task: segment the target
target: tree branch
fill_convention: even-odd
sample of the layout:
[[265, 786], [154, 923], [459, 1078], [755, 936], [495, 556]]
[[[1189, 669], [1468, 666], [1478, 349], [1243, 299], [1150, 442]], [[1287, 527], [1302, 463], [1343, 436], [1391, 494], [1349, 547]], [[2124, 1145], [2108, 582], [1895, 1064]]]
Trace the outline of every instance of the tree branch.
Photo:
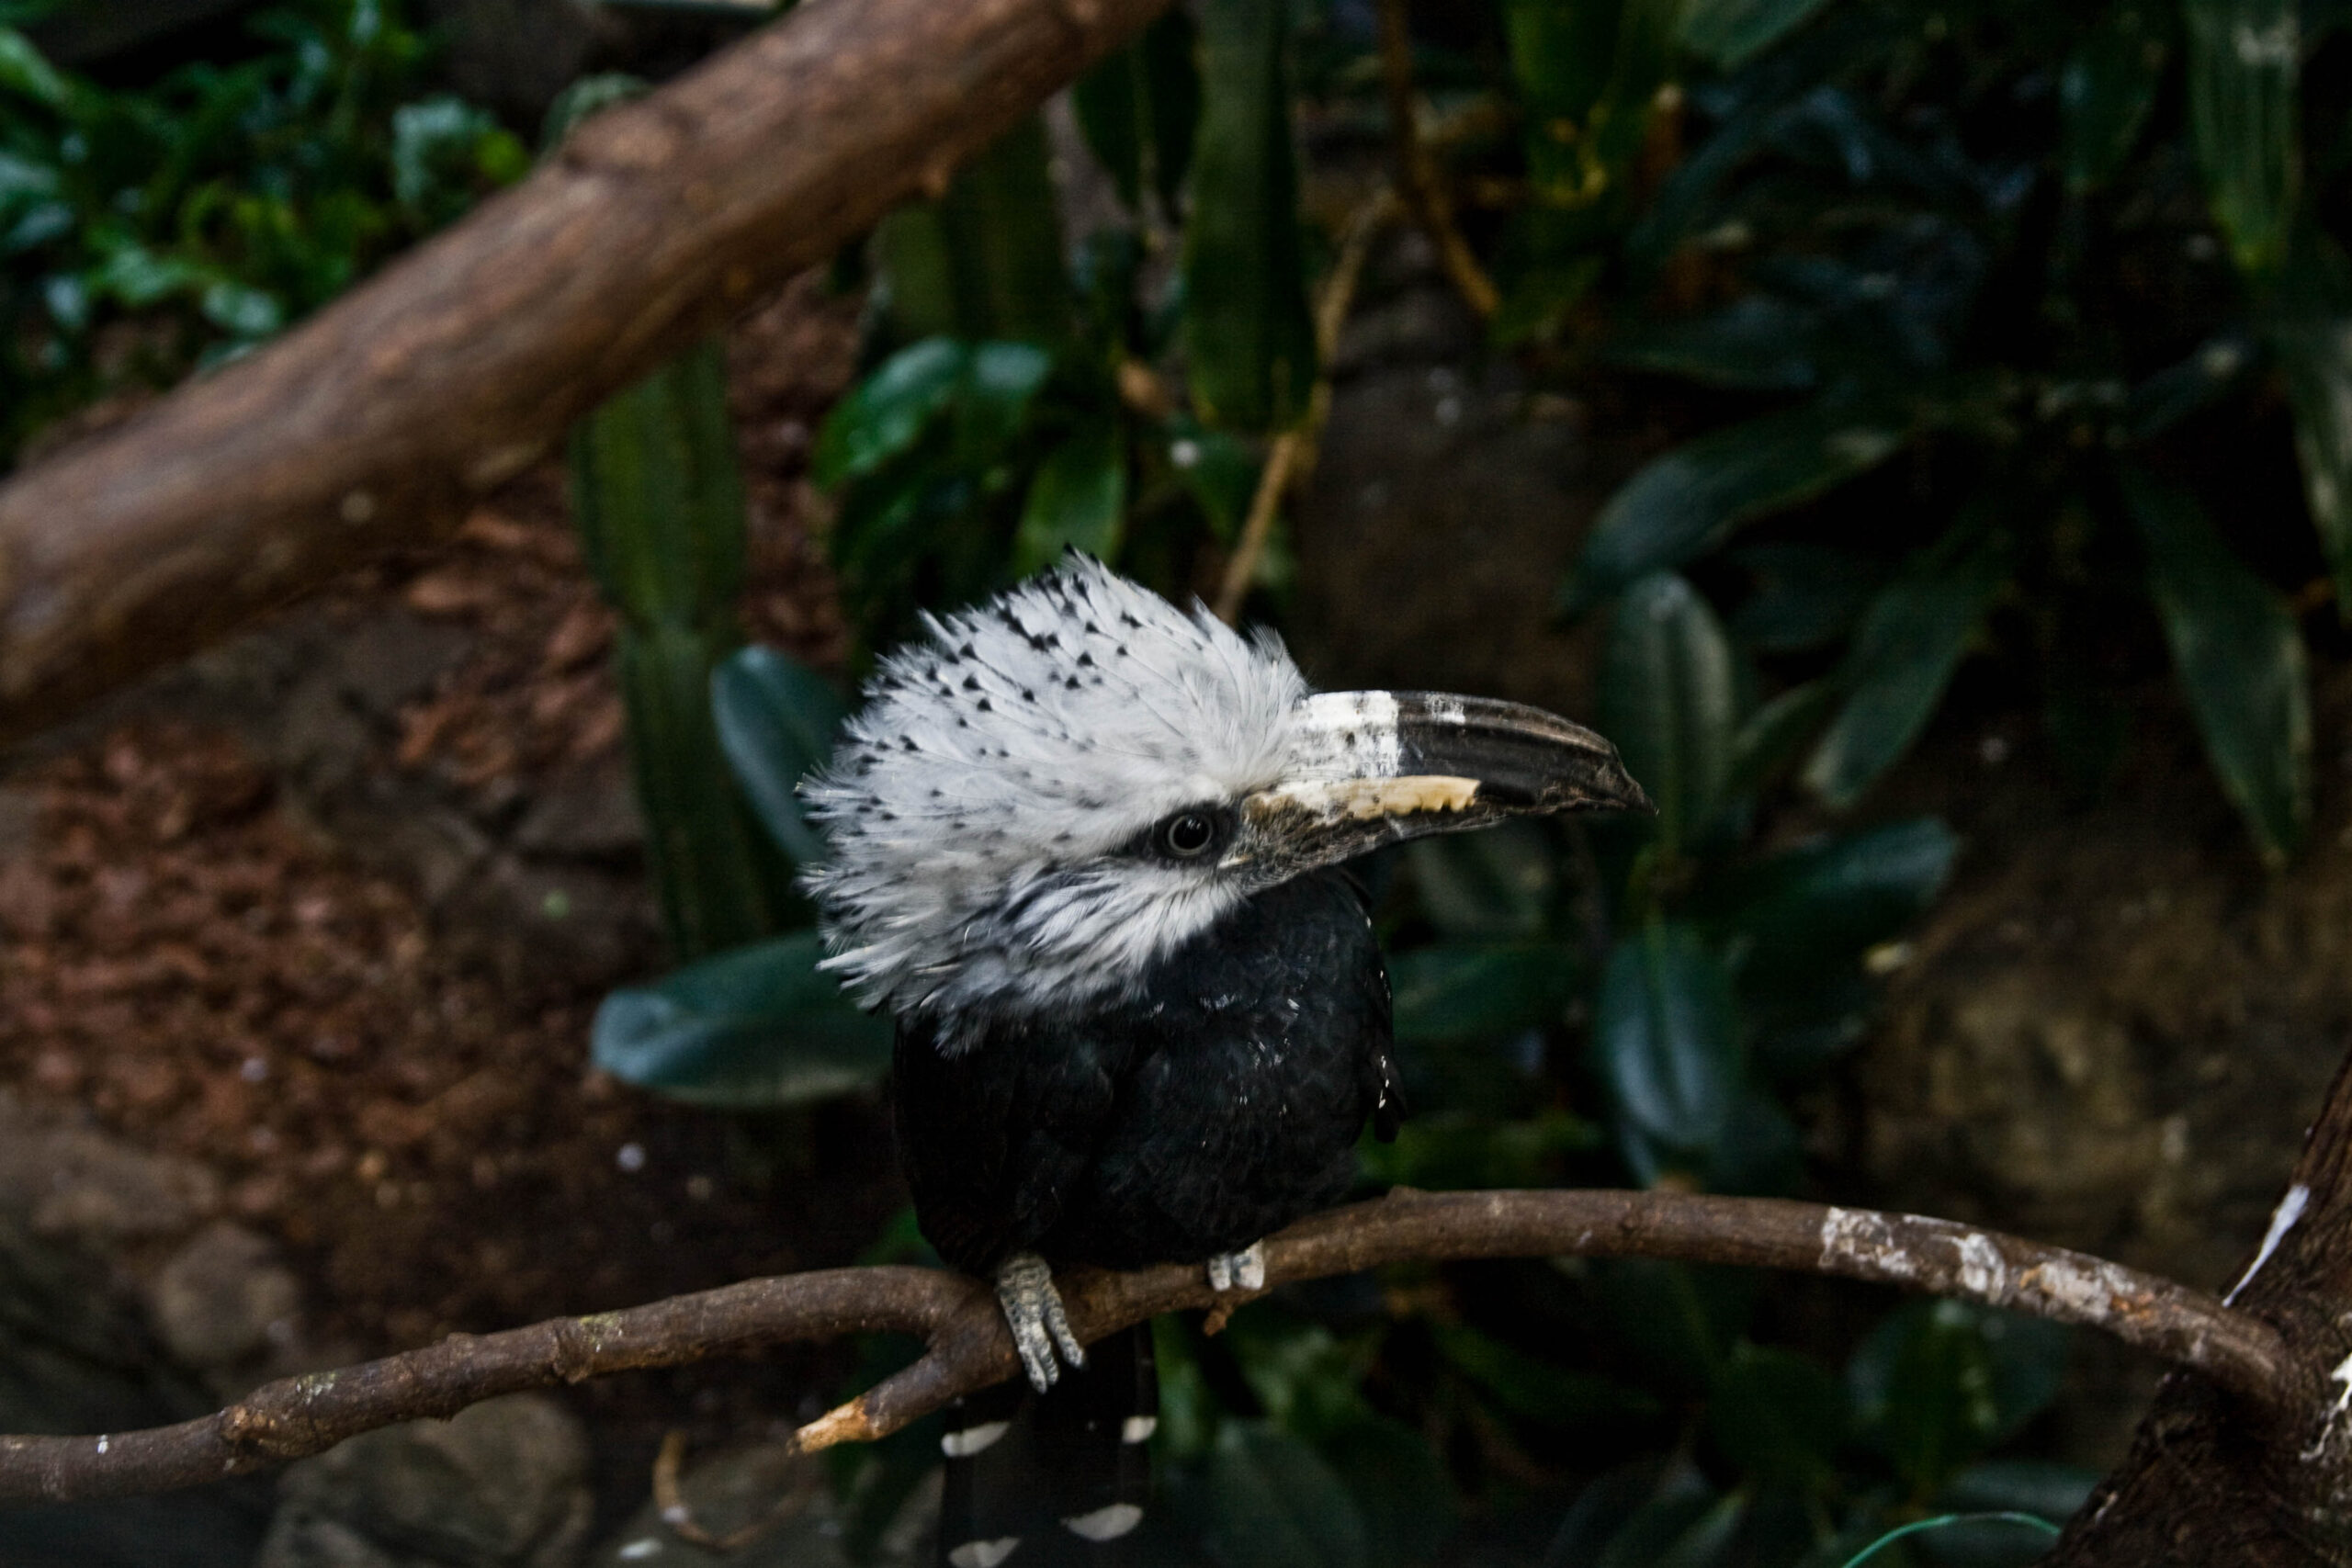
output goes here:
[[[74, 1500], [192, 1485], [321, 1451], [357, 1433], [526, 1389], [755, 1350], [775, 1343], [888, 1329], [923, 1336], [930, 1348], [919, 1361], [799, 1431], [806, 1450], [883, 1438], [958, 1396], [1014, 1376], [1018, 1365], [991, 1290], [964, 1275], [914, 1268], [861, 1268], [755, 1280], [622, 1311], [444, 1342], [350, 1369], [272, 1382], [217, 1415], [168, 1427], [102, 1437], [0, 1437], [0, 1499]], [[2276, 1330], [2199, 1292], [2087, 1256], [1934, 1219], [1782, 1201], [1657, 1191], [1562, 1190], [1426, 1194], [1404, 1191], [1311, 1218], [1266, 1242], [1269, 1286], [1410, 1261], [1542, 1256], [1644, 1257], [1833, 1274], [1960, 1298], [2100, 1329], [2264, 1407], [2307, 1389], [2313, 1379], [2292, 1360]], [[1163, 1266], [1124, 1274], [1074, 1268], [1059, 1277], [1075, 1330], [1087, 1342], [1165, 1312], [1220, 1305], [1199, 1267]]]
[[533, 175], [254, 355], [187, 385], [124, 426], [30, 468], [0, 488], [0, 739], [14, 737], [391, 547], [426, 543], [482, 493], [535, 462], [576, 418], [742, 308], [761, 290], [829, 257], [909, 196], [943, 191], [956, 166], [1161, 11], [1168, 0], [813, 0], [658, 92], [595, 117]]

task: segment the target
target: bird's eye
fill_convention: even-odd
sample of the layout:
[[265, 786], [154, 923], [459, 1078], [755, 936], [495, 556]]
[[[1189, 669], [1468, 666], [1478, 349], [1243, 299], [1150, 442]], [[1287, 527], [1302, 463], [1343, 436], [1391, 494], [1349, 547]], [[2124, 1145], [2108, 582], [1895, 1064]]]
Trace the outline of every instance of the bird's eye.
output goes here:
[[1158, 846], [1164, 854], [1178, 859], [1195, 859], [1212, 848], [1219, 837], [1217, 822], [1211, 815], [1201, 811], [1185, 811], [1171, 817], [1161, 823], [1155, 835]]

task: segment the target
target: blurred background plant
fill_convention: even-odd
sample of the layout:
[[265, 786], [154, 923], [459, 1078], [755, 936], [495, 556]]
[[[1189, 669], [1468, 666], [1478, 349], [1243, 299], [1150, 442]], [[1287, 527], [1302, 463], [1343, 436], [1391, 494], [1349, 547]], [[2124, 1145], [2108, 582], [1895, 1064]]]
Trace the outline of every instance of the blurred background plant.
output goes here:
[[0, 460], [10, 460], [25, 435], [72, 408], [130, 387], [156, 387], [250, 347], [348, 287], [382, 258], [458, 216], [482, 194], [519, 176], [528, 165], [526, 146], [485, 111], [424, 87], [428, 45], [390, 0], [289, 0], [252, 13], [242, 59], [192, 62], [135, 85], [107, 85], [51, 65], [23, 29], [58, 9], [52, 0], [16, 0], [0, 10]]
[[[2312, 816], [2307, 638], [2340, 654], [2352, 558], [2352, 275], [2343, 253], [2352, 124], [2345, 6], [2331, 0], [2127, 0], [2065, 7], [2003, 0], [1201, 1], [1176, 8], [1072, 90], [1066, 136], [1040, 115], [838, 263], [836, 284], [867, 290], [865, 372], [819, 433], [812, 459], [858, 668], [914, 625], [1080, 547], [1162, 589], [1282, 624], [1295, 575], [1283, 502], [1314, 467], [1334, 347], [1376, 239], [1416, 227], [1524, 402], [1608, 387], [1639, 398], [1673, 437], [1602, 508], [1556, 598], [1561, 619], [1601, 624], [1594, 717], [1661, 806], [1656, 821], [1437, 840], [1371, 864], [1417, 1114], [1395, 1146], [1365, 1145], [1364, 1188], [1671, 1182], [1748, 1194], [1810, 1191], [1804, 1127], [1960, 848], [1940, 821], [1871, 814], [1871, 793], [1969, 680], [2023, 695], [2075, 790], [2104, 789], [2131, 739], [2120, 690], [2165, 666], [2261, 859], [2291, 857]], [[2029, 1456], [2067, 1349], [2046, 1325], [1930, 1303], [1871, 1315], [1847, 1294], [1668, 1265], [1523, 1263], [1410, 1270], [1281, 1294], [1213, 1337], [1163, 1324], [1165, 1554], [1264, 1563], [1823, 1564], [2024, 1562], [2043, 1538], [2006, 1515], [2064, 1517], [2089, 1478]], [[118, 88], [66, 74], [0, 24], [0, 240], [12, 333], [0, 351], [10, 443], [78, 400], [239, 352], [522, 168], [517, 138], [457, 98], [412, 96], [426, 40], [368, 0], [306, 0], [259, 14], [248, 59]], [[744, 505], [715, 351], [704, 348], [606, 404], [574, 434], [572, 502], [591, 569], [624, 623], [616, 655], [675, 973], [605, 1003], [594, 1059], [626, 1080], [706, 1106], [761, 1111], [872, 1087], [887, 1069], [889, 1034], [826, 981], [791, 869], [822, 854], [792, 795], [846, 711], [843, 687], [771, 649], [738, 646]], [[936, 1450], [924, 1428], [837, 1463], [865, 1551]], [[583, 82], [552, 130], [630, 89]], [[922, 1254], [903, 1224], [873, 1256]]]

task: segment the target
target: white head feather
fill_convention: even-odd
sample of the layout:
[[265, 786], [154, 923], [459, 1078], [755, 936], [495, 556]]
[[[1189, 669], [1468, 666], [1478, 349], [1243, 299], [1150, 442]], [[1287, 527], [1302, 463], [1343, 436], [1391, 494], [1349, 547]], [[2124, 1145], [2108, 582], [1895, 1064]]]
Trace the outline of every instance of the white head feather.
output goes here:
[[868, 1004], [940, 1018], [947, 1049], [967, 1045], [978, 1022], [1110, 995], [1135, 986], [1152, 964], [1216, 921], [1261, 884], [1202, 864], [1176, 864], [1121, 852], [1169, 814], [1200, 804], [1234, 802], [1280, 778], [1306, 682], [1271, 633], [1247, 641], [1196, 606], [1191, 616], [1088, 558], [1079, 557], [974, 610], [924, 622], [929, 636], [886, 657], [836, 758], [802, 792], [832, 854], [805, 877], [822, 911], [829, 967]]

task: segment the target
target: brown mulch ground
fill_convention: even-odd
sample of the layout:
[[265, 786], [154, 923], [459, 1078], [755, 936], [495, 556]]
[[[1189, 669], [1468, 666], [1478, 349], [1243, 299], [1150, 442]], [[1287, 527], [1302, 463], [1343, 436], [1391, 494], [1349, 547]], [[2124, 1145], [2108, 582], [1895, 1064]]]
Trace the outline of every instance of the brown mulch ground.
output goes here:
[[[375, 1351], [843, 1258], [895, 1212], [886, 1126], [874, 1106], [849, 1104], [758, 1123], [728, 1121], [651, 1100], [586, 1068], [586, 1032], [598, 995], [526, 996], [477, 960], [480, 942], [442, 926], [412, 880], [351, 852], [236, 735], [130, 705], [130, 717], [104, 736], [32, 764], [9, 782], [38, 811], [28, 843], [0, 865], [0, 1087], [221, 1173], [234, 1215], [278, 1238], [307, 1278], [313, 1344]], [[560, 469], [549, 467], [503, 492], [430, 560], [366, 572], [338, 592], [358, 615], [387, 600], [475, 634], [471, 653], [401, 716], [367, 767], [428, 780], [485, 821], [571, 770], [611, 760], [622, 743], [620, 709], [608, 671], [612, 623], [582, 570], [565, 516]], [[752, 508], [753, 566], [743, 610], [751, 633], [823, 666], [839, 665], [846, 638], [808, 532], [819, 509], [802, 477], [814, 424], [850, 374], [855, 304], [824, 299], [804, 279], [732, 333], [732, 379]]]

